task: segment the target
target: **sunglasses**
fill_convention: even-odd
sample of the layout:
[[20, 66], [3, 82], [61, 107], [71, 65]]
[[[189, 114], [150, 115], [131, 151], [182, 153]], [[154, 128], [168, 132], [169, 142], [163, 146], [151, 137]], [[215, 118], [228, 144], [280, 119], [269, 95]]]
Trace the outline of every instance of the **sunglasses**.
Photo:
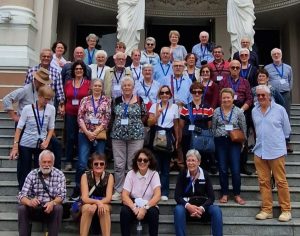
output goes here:
[[240, 54], [240, 56], [248, 56], [248, 54]]
[[143, 162], [144, 163], [148, 163], [149, 161], [149, 159], [138, 158], [137, 161], [137, 162], [142, 163]]
[[94, 161], [93, 166], [98, 167], [99, 166], [103, 167], [105, 164], [105, 162], [95, 162]]
[[170, 91], [160, 91], [160, 95], [165, 95], [163, 94], [170, 95]]
[[75, 70], [83, 70], [83, 68], [75, 68]]
[[208, 70], [204, 70], [200, 73], [205, 74], [209, 74], [211, 72]]
[[264, 94], [257, 94], [257, 97], [260, 97], [265, 98], [267, 96]]
[[192, 92], [190, 93], [195, 94], [202, 94], [202, 90], [192, 90]]
[[240, 70], [240, 67], [238, 66], [231, 66], [230, 68], [233, 70]]
[[154, 44], [148, 43], [147, 42], [147, 46], [154, 46]]

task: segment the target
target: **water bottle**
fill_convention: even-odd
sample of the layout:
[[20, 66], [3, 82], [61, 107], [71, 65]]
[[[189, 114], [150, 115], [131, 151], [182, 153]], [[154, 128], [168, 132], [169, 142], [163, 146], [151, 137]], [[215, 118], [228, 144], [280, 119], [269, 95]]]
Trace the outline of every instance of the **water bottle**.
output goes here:
[[136, 230], [137, 228], [137, 236], [141, 236], [142, 235], [142, 231], [143, 227], [142, 226], [141, 221], [138, 221], [137, 226]]

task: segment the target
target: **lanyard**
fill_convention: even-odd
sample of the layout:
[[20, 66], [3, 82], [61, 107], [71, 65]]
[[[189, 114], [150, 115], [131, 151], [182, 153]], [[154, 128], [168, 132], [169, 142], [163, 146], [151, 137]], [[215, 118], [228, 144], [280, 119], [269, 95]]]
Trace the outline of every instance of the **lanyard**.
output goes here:
[[[193, 108], [191, 103], [187, 105], [188, 110], [189, 114], [189, 118], [190, 118], [191, 125], [194, 125], [195, 119], [195, 118], [197, 115], [198, 114], [194, 115], [193, 112]], [[203, 119], [204, 115], [204, 108], [202, 102], [200, 105], [202, 109], [202, 113], [201, 116]], [[197, 111], [199, 110], [198, 108]]]
[[231, 119], [232, 117], [234, 106], [233, 106], [230, 113], [229, 120], [227, 121], [225, 120], [224, 115], [222, 111], [222, 109], [220, 106], [220, 111], [221, 117], [224, 122], [229, 122], [226, 124], [230, 124]]
[[[100, 76], [98, 72], [99, 68], [97, 65], [97, 78], [101, 78], [104, 68], [104, 65], [101, 70], [100, 74]], [[98, 77], [98, 75], [99, 75], [99, 76]]]
[[119, 83], [119, 82], [123, 74], [124, 70], [123, 69], [118, 79], [117, 77], [115, 69], [114, 71], [114, 75], [118, 85]]
[[219, 71], [219, 67], [217, 67], [217, 63], [214, 62], [214, 64], [217, 74], [220, 76], [223, 71], [225, 64], [223, 61], [222, 65], [223, 65], [221, 69]]
[[181, 76], [180, 81], [179, 87], [178, 84], [178, 79], [175, 78], [176, 83], [176, 87], [177, 93], [178, 93], [181, 87], [183, 79], [183, 76]]
[[102, 97], [101, 95], [98, 101], [98, 105], [96, 108], [95, 103], [95, 101], [93, 96], [92, 94], [91, 99], [93, 107], [94, 115], [96, 117], [97, 112], [101, 102], [102, 98]]
[[132, 68], [134, 71], [136, 75], [136, 77], [137, 79], [135, 80], [139, 80], [140, 79], [141, 73], [141, 66], [139, 72], [139, 73], [138, 75], [135, 68]]
[[[168, 101], [165, 111], [165, 112], [164, 114], [162, 110], [162, 119], [161, 124], [162, 126], [166, 117], [167, 112], [169, 107], [169, 103]], [[162, 101], [160, 104], [161, 108], [162, 106]]]
[[124, 95], [123, 97], [123, 101], [125, 105], [124, 106], [124, 115], [123, 113], [124, 117], [127, 117], [128, 110], [129, 104], [133, 97], [133, 94], [132, 94], [130, 99], [129, 100], [127, 104], [125, 101]]
[[79, 88], [76, 88], [75, 85], [75, 80], [73, 80], [73, 87], [74, 96], [75, 100], [78, 94], [78, 92], [83, 83], [83, 79], [82, 77]]
[[167, 75], [170, 68], [170, 64], [167, 64], [168, 68], [166, 72], [165, 71], [162, 65], [164, 64], [160, 63], [160, 65], [164, 75], [165, 77]]
[[[192, 178], [190, 175], [190, 181], [188, 186], [186, 187], [185, 192], [186, 194], [193, 185], [196, 179], [196, 177], [200, 171], [199, 172], [199, 167], [195, 176], [195, 178]], [[192, 192], [194, 193], [194, 188], [192, 188]]]
[[40, 128], [41, 132], [42, 130], [42, 129], [44, 121], [46, 107], [46, 105], [43, 112], [42, 120], [40, 119], [40, 115], [38, 109], [38, 104], [36, 100], [36, 107], [37, 113], [38, 121]]
[[153, 80], [150, 87], [147, 92], [146, 88], [144, 79], [142, 83], [141, 81], [141, 84], [143, 88], [145, 93], [145, 97], [148, 97], [149, 99], [149, 94], [153, 84]]
[[35, 87], [33, 81], [32, 82], [32, 89], [33, 101], [36, 102], [35, 93]]
[[[205, 46], [202, 47], [202, 43], [200, 46], [201, 52], [202, 53], [201, 58], [205, 59], [206, 52], [207, 50], [207, 46]], [[204, 51], [203, 48], [203, 47], [204, 47]]]
[[210, 82], [210, 80], [208, 80], [208, 81], [203, 94], [202, 97], [202, 101], [204, 101], [205, 96], [207, 92], [208, 87]]
[[273, 63], [273, 65], [277, 72], [280, 77], [283, 78], [284, 71], [283, 62], [281, 65], [281, 73], [279, 70], [277, 66]]
[[91, 55], [89, 49], [87, 49], [88, 53], [88, 63], [89, 65], [92, 64], [93, 59], [95, 51], [95, 49], [92, 50], [92, 54]]
[[234, 91], [236, 93], [239, 87], [240, 81], [240, 79], [238, 79], [238, 82], [234, 84], [233, 82], [232, 84], [232, 80], [234, 79], [230, 78], [229, 78], [231, 85], [231, 87]]
[[246, 69], [241, 69], [240, 74], [242, 78], [247, 79], [247, 77], [249, 73], [250, 69], [249, 71], [250, 67], [250, 64], [248, 64]]

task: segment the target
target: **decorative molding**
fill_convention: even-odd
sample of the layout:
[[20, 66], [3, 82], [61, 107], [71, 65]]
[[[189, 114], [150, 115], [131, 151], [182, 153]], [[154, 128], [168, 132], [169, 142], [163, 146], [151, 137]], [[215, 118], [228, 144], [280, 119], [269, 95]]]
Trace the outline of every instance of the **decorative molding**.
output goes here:
[[[223, 0], [146, 0], [146, 16], [155, 17], [168, 17], [191, 18], [198, 17], [202, 18], [226, 16], [227, 12], [226, 9], [227, 5], [227, 1]], [[255, 13], [260, 13], [268, 11], [292, 6], [300, 4], [300, 0], [254, 0], [255, 9]], [[78, 2], [110, 11], [117, 12], [117, 0], [75, 0]]]

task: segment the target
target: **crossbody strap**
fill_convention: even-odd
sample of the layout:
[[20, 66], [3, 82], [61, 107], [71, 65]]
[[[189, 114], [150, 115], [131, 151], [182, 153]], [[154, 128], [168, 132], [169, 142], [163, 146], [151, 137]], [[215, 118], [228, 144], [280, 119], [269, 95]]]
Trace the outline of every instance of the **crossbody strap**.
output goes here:
[[41, 136], [41, 132], [39, 124], [37, 119], [37, 115], [34, 108], [34, 104], [32, 104], [32, 108], [34, 115], [37, 126], [39, 136], [40, 134]]
[[55, 199], [53, 196], [51, 196], [48, 188], [43, 177], [42, 176], [42, 172], [38, 172], [38, 176], [42, 183], [44, 191], [47, 193], [52, 200]]
[[142, 196], [142, 198], [143, 198], [152, 180], [156, 172], [155, 170], [145, 190]]

